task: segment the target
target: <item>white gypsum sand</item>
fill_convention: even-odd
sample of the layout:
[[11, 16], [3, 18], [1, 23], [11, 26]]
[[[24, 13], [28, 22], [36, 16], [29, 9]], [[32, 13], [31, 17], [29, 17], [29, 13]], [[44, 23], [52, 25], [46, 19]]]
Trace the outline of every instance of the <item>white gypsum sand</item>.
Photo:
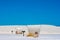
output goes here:
[[40, 30], [40, 34], [60, 34], [60, 27], [56, 26], [58, 27], [50, 25], [26, 25], [28, 26], [24, 25], [9, 25], [7, 26], [0, 26], [0, 34], [12, 34], [11, 32], [13, 29], [13, 35], [14, 33], [15, 35], [15, 31], [19, 29], [21, 30], [19, 31], [25, 30], [27, 32], [24, 34], [28, 34], [28, 31], [31, 30], [31, 32], [36, 31], [38, 31], [39, 32]]

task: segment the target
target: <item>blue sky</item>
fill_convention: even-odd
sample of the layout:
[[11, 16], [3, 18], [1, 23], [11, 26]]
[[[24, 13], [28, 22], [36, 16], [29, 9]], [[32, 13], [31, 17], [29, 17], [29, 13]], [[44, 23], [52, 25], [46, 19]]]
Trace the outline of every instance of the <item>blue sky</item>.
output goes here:
[[33, 24], [45, 24], [56, 25], [60, 26], [60, 0], [0, 0], [0, 25], [20, 25]]

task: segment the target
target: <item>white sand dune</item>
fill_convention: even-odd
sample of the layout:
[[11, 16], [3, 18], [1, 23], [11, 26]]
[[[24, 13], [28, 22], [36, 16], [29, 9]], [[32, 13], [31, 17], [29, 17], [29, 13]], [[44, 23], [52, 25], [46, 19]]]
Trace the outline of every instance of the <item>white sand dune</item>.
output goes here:
[[41, 25], [41, 29], [40, 32], [41, 30], [40, 34], [60, 34], [60, 27], [56, 26], [58, 27], [50, 25], [49, 25]]
[[[11, 25], [7, 26], [0, 26], [0, 40], [60, 40], [60, 27], [58, 27], [50, 25], [28, 25], [26, 26], [14, 25], [9, 26]], [[25, 30], [26, 31], [25, 35], [26, 33], [27, 35], [28, 31], [30, 28], [31, 32], [38, 31], [39, 32], [40, 30], [40, 34], [39, 37], [35, 38], [28, 37], [20, 35], [15, 35], [15, 31], [19, 29], [21, 29], [19, 31]], [[13, 30], [13, 34], [12, 35], [11, 30]], [[28, 29], [28, 28], [29, 28], [29, 29]]]
[[[13, 34], [15, 34], [15, 32], [19, 27], [21, 30], [20, 31], [25, 30], [26, 31], [26, 35], [28, 33], [28, 27], [30, 28], [31, 32], [33, 32], [33, 29], [34, 31], [38, 31], [39, 30], [40, 31], [40, 34], [60, 34], [60, 27], [57, 26], [57, 27], [56, 26], [52, 26], [52, 25], [28, 25], [26, 26], [26, 25], [12, 25], [11, 26], [9, 25], [9, 26], [0, 26], [0, 34], [12, 34], [11, 32], [12, 29], [14, 31]], [[40, 30], [39, 30], [40, 29]]]

